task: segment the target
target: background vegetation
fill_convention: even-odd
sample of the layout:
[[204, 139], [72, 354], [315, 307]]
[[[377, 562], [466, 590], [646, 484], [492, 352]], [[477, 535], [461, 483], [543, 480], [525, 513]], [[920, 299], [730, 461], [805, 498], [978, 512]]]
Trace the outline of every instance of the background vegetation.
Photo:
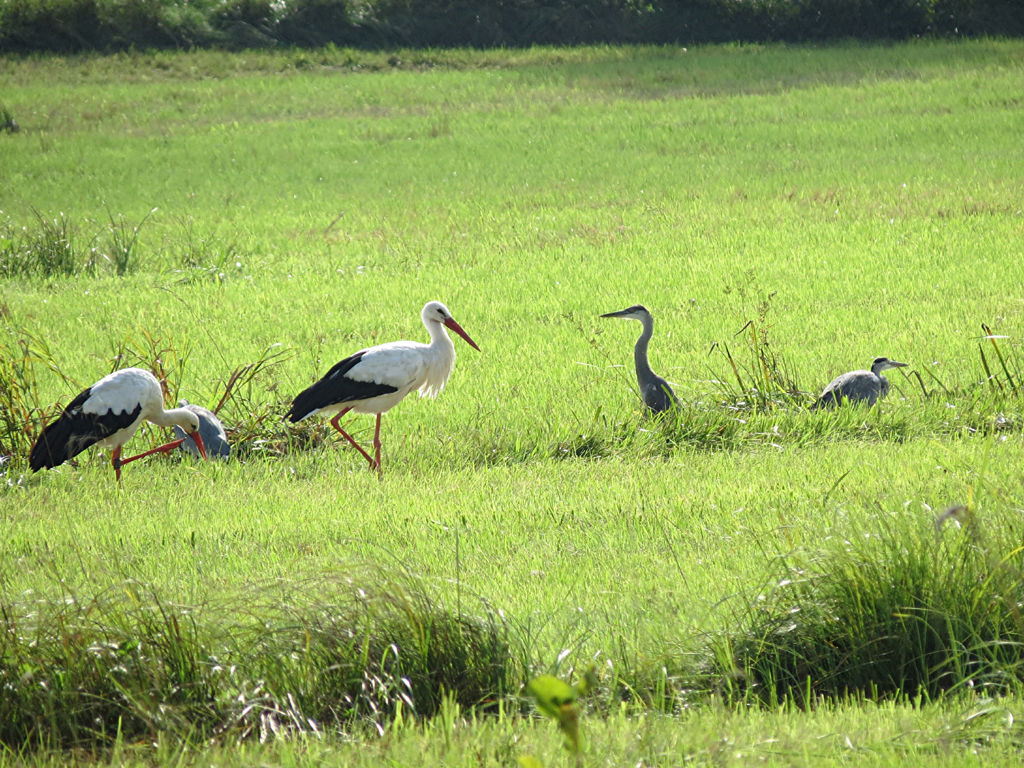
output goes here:
[[1024, 5], [1021, 0], [796, 0], [790, 3], [767, 0], [661, 0], [646, 4], [631, 0], [489, 0], [480, 3], [455, 0], [185, 0], [181, 2], [135, 0], [5, 0], [0, 5], [0, 51], [114, 51], [130, 49], [216, 47], [247, 49], [281, 46], [319, 47], [328, 44], [372, 50], [415, 47], [577, 45], [599, 43], [695, 44], [713, 42], [819, 41], [852, 38], [868, 40], [937, 36], [1024, 35]]
[[[571, 680], [593, 663], [599, 680], [582, 727], [588, 755], [617, 764], [739, 761], [822, 762], [985, 759], [1018, 763], [1021, 660], [1022, 361], [1024, 56], [1014, 41], [872, 47], [599, 48], [371, 53], [350, 50], [164, 53], [0, 60], [4, 111], [20, 128], [0, 132], [0, 456], [0, 660], [2, 760], [64, 760], [47, 746], [123, 762], [409, 762], [503, 765], [530, 754], [557, 765], [563, 747], [554, 726], [533, 722], [521, 686], [542, 671]], [[235, 461], [200, 464], [178, 456], [131, 464], [119, 490], [102, 455], [31, 476], [24, 455], [43, 421], [102, 374], [128, 364], [152, 368], [176, 397], [219, 408], [235, 444]], [[442, 298], [484, 351], [460, 346], [453, 380], [437, 401], [406, 400], [383, 420], [385, 479], [379, 483], [318, 419], [290, 432], [278, 418], [292, 396], [349, 351], [390, 338], [423, 338], [419, 308]], [[652, 363], [672, 380], [685, 405], [675, 420], [643, 419], [629, 369], [636, 325], [596, 317], [640, 300], [657, 318]], [[881, 354], [912, 363], [879, 409], [817, 413], [804, 407], [833, 376]], [[140, 448], [165, 436], [147, 427], [131, 443]], [[370, 419], [351, 426], [365, 440]]]

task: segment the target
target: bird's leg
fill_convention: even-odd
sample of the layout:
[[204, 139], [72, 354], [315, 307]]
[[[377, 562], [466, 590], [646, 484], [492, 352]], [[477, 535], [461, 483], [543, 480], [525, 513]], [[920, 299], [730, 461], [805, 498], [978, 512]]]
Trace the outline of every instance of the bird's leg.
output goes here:
[[142, 453], [120, 461], [122, 465], [156, 453], [168, 453], [182, 444], [186, 438], [181, 438], [158, 447]]
[[374, 439], [375, 457], [376, 455], [376, 468], [378, 473], [382, 478], [381, 449], [380, 434], [381, 418], [382, 414], [378, 413], [376, 416], [376, 423]]
[[115, 471], [117, 481], [120, 485], [121, 479], [121, 467], [123, 462], [121, 461], [120, 457], [122, 446], [117, 445], [111, 454], [111, 464]]
[[352, 408], [346, 408], [337, 414], [330, 422], [333, 427], [345, 438], [366, 458], [370, 465], [371, 470], [377, 467], [373, 458], [346, 432], [342, 428], [339, 423], [340, 418], [348, 412]]

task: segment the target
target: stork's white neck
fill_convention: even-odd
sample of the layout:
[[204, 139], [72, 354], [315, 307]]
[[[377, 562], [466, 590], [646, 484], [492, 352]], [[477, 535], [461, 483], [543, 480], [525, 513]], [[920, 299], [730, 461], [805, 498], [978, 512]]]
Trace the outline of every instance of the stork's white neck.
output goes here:
[[158, 412], [153, 414], [148, 417], [149, 421], [159, 426], [164, 427], [178, 426], [187, 432], [191, 432], [194, 427], [193, 420], [195, 416], [192, 412], [184, 408], [175, 408], [177, 409], [165, 410], [162, 409]]
[[431, 340], [430, 344], [431, 348], [449, 348], [454, 350], [454, 345], [449, 336], [446, 327], [440, 322], [433, 320], [427, 320], [424, 324], [430, 336]]
[[435, 397], [444, 387], [454, 367], [456, 354], [454, 345], [442, 323], [434, 320], [424, 320], [424, 324], [430, 335], [432, 341], [426, 347], [424, 359], [426, 365], [425, 378], [419, 390], [421, 396]]

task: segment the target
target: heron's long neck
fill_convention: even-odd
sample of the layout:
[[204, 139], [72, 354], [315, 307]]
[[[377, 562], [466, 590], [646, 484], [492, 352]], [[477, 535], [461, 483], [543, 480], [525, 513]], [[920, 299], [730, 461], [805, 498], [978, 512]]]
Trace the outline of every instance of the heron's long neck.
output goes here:
[[636, 344], [635, 349], [635, 364], [638, 380], [644, 380], [648, 378], [653, 374], [648, 361], [648, 345], [653, 333], [653, 318], [648, 315], [641, 318], [643, 326], [643, 331]]
[[148, 417], [149, 421], [159, 426], [164, 427], [178, 426], [184, 429], [189, 417], [186, 414], [192, 413], [183, 407], [169, 410], [162, 410]]
[[888, 393], [890, 388], [890, 384], [887, 379], [883, 374], [885, 368], [873, 365], [871, 371], [879, 380], [879, 395], [884, 398]]

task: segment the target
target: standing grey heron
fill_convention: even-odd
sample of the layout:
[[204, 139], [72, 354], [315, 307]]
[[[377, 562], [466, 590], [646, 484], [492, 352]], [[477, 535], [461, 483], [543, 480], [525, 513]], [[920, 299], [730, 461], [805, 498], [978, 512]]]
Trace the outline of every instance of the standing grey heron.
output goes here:
[[[200, 425], [199, 433], [207, 451], [209, 457], [228, 460], [230, 453], [230, 447], [225, 429], [216, 415], [208, 409], [197, 405], [191, 404], [186, 399], [179, 399], [179, 406], [194, 413], [198, 417]], [[175, 426], [173, 430], [176, 438], [184, 438], [184, 442], [179, 446], [180, 450], [186, 451], [195, 456], [200, 456], [196, 442], [179, 427]]]
[[[430, 301], [422, 308], [421, 319], [430, 336], [430, 344], [408, 341], [395, 341], [360, 350], [337, 363], [325, 376], [296, 396], [286, 416], [294, 424], [317, 413], [336, 414], [329, 423], [369, 461], [369, 469], [382, 475], [380, 434], [381, 416], [414, 390], [418, 390], [421, 397], [435, 397], [442, 391], [454, 368], [456, 355], [454, 346], [445, 328], [451, 329], [479, 352], [477, 345], [454, 319], [446, 306], [439, 301]], [[342, 428], [338, 420], [349, 411], [376, 415], [374, 442], [375, 457], [371, 455]]]
[[812, 408], [814, 410], [825, 407], [832, 407], [846, 401], [853, 402], [866, 402], [870, 408], [878, 399], [886, 396], [890, 388], [888, 380], [882, 375], [883, 371], [894, 368], [907, 367], [906, 363], [893, 361], [886, 357], [877, 357], [873, 362], [870, 370], [858, 370], [842, 374], [834, 379], [824, 390]]
[[634, 305], [626, 309], [601, 315], [604, 318], [619, 318], [634, 319], [642, 322], [643, 330], [636, 344], [634, 353], [637, 381], [645, 406], [655, 413], [660, 413], [678, 405], [678, 401], [671, 387], [667, 381], [653, 372], [648, 361], [648, 344], [653, 334], [653, 317], [647, 308], [641, 305]]

